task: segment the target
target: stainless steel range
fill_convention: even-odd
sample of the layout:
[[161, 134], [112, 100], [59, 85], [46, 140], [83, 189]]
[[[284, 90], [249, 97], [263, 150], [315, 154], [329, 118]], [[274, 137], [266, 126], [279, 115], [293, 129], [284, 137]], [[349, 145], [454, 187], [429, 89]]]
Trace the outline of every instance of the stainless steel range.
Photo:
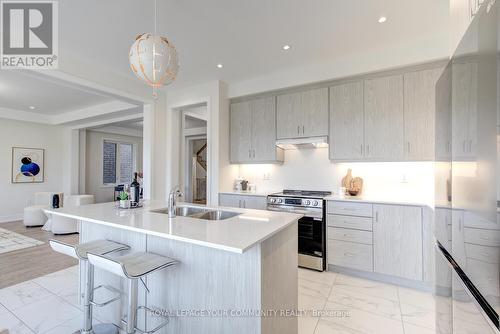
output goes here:
[[299, 266], [320, 271], [324, 271], [326, 266], [326, 234], [325, 203], [324, 198], [332, 194], [331, 192], [321, 191], [285, 190], [281, 193], [273, 194], [268, 196], [267, 201], [267, 209], [273, 211], [280, 211], [297, 213], [305, 215], [298, 221], [298, 238]]

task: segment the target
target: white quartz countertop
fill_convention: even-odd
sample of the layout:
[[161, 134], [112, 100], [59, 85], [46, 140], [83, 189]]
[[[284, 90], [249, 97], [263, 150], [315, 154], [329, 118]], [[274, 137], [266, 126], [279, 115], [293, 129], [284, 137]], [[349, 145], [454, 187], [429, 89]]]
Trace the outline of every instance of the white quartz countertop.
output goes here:
[[404, 205], [415, 206], [430, 206], [430, 204], [423, 201], [419, 202], [420, 201], [401, 199], [388, 199], [357, 197], [344, 197], [335, 195], [333, 196], [329, 196], [325, 198], [328, 201], [340, 201], [355, 202], [362, 203], [385, 204]]
[[266, 197], [271, 194], [277, 193], [280, 191], [228, 191], [224, 192], [220, 192], [220, 194], [234, 195], [253, 196], [262, 197]]
[[[214, 221], [178, 216], [170, 220], [166, 214], [151, 212], [151, 210], [166, 208], [168, 203], [162, 201], [146, 201], [141, 209], [117, 209], [114, 202], [55, 209], [46, 209], [46, 213], [57, 215], [84, 221], [165, 238], [237, 253], [242, 253], [272, 236], [297, 221], [302, 216], [297, 214], [280, 212], [220, 207], [207, 207], [207, 209], [222, 209], [226, 211], [239, 212], [240, 215], [224, 220]], [[181, 203], [177, 206], [186, 206], [201, 207], [196, 205]]]

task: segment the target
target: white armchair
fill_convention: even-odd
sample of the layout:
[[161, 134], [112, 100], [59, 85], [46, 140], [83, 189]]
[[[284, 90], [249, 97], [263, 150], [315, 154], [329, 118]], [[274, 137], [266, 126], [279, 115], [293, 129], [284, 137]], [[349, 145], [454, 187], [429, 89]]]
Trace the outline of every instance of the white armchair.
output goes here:
[[[77, 220], [56, 215], [51, 215], [50, 219], [43, 227], [44, 230], [50, 231], [54, 234], [70, 234], [79, 232], [78, 222]], [[73, 207], [95, 203], [94, 195], [71, 195], [64, 197], [64, 207]]]
[[43, 210], [49, 208], [52, 203], [53, 192], [37, 192], [34, 196], [34, 205], [28, 206], [24, 209], [24, 217], [23, 221], [25, 226], [30, 227], [38, 226], [42, 226], [47, 222], [47, 218]]

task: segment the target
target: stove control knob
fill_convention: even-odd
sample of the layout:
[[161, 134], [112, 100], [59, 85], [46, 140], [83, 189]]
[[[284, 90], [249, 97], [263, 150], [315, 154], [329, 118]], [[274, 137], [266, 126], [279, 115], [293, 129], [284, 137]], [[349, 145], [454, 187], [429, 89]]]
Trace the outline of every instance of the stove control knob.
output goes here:
[[306, 200], [305, 203], [306, 205], [310, 205], [311, 203], [311, 201], [310, 200]]
[[274, 198], [270, 198], [269, 201], [271, 203], [275, 203], [276, 199]]
[[283, 201], [284, 200], [280, 198], [278, 199], [277, 200], [278, 203], [282, 203]]
[[318, 201], [314, 201], [313, 204], [313, 206], [318, 206], [319, 202], [318, 204]]

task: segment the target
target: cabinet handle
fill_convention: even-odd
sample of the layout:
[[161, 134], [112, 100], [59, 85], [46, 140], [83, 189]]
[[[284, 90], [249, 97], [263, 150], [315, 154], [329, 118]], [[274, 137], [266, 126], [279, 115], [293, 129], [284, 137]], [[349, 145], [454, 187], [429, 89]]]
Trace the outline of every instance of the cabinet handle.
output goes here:
[[237, 207], [241, 208], [241, 198], [239, 201], [239, 206]]
[[243, 200], [243, 208], [246, 208], [246, 200]]
[[297, 135], [301, 134], [300, 133], [300, 126], [297, 126]]
[[361, 156], [363, 156], [363, 144], [361, 144], [360, 147]]
[[302, 129], [302, 134], [305, 134], [305, 127], [303, 124]]
[[370, 145], [367, 145], [367, 156], [371, 155], [370, 154]]
[[408, 153], [411, 153], [411, 149], [410, 142], [407, 142], [407, 147]]
[[469, 140], [469, 153], [473, 152], [472, 151], [472, 140]]
[[375, 214], [375, 222], [378, 223], [378, 222], [379, 218], [378, 220], [379, 215], [378, 214], [378, 210]]
[[467, 141], [463, 140], [463, 153], [466, 153], [466, 142]]
[[459, 231], [462, 231], [462, 219], [459, 219]]
[[344, 256], [348, 256], [351, 257], [357, 255], [349, 252], [345, 252], [344, 255]]

